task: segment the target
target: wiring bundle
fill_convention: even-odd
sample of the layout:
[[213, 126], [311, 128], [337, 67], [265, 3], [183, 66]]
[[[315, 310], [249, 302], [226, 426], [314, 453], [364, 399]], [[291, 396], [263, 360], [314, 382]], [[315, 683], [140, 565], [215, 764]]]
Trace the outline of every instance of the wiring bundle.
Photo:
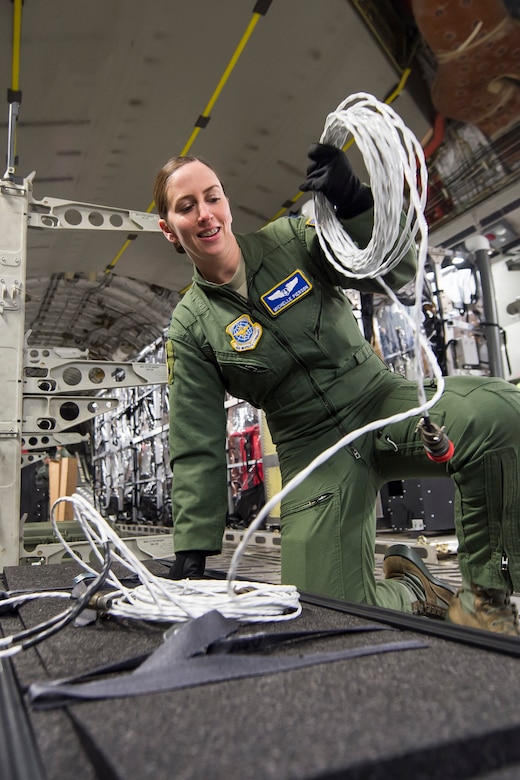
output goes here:
[[[57, 499], [52, 506], [51, 517], [54, 533], [72, 560], [79, 564], [86, 573], [77, 577], [72, 591], [53, 591], [26, 593], [4, 593], [0, 605], [2, 611], [13, 610], [24, 603], [38, 598], [56, 598], [69, 600], [70, 606], [50, 620], [14, 635], [0, 638], [0, 657], [9, 656], [36, 644], [74, 621], [79, 625], [84, 625], [81, 616], [85, 611], [96, 610], [107, 616], [170, 623], [184, 622], [215, 610], [224, 616], [248, 623], [280, 621], [296, 618], [301, 612], [298, 590], [293, 586], [272, 585], [241, 580], [229, 588], [224, 580], [187, 580], [175, 581], [155, 575], [148, 570], [111, 526], [84, 497], [78, 494]], [[73, 505], [75, 519], [80, 526], [92, 550], [91, 558], [96, 559], [101, 566], [97, 568], [82, 559], [62, 535], [55, 517], [57, 507], [63, 501]], [[138, 578], [140, 584], [134, 587], [128, 585], [113, 572], [112, 565], [116, 561]], [[107, 593], [100, 593], [102, 588], [111, 588]]]

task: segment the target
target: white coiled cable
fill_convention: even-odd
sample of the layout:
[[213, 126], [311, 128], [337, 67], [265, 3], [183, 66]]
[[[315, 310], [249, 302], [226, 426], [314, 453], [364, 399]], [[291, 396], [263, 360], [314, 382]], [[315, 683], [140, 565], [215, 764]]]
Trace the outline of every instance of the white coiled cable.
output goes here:
[[[327, 116], [320, 142], [343, 148], [350, 134], [362, 154], [369, 178], [374, 202], [374, 215], [372, 237], [365, 248], [359, 248], [340, 222], [332, 205], [320, 192], [314, 195], [316, 230], [322, 249], [330, 263], [344, 276], [354, 278], [377, 278], [382, 290], [399, 308], [414, 332], [414, 368], [421, 411], [425, 411], [435, 404], [444, 390], [444, 378], [422, 328], [422, 299], [428, 248], [428, 227], [424, 211], [426, 206], [428, 174], [423, 150], [417, 138], [393, 109], [370, 94], [360, 92], [350, 96]], [[417, 271], [415, 279], [415, 316], [411, 317], [394, 292], [386, 283], [383, 276], [396, 267], [415, 243], [417, 247]], [[423, 385], [423, 353], [437, 381], [437, 392], [430, 402], [426, 401]]]
[[[377, 278], [383, 292], [391, 298], [413, 330], [415, 345], [414, 367], [417, 385], [418, 405], [401, 413], [372, 421], [345, 436], [321, 453], [264, 505], [245, 533], [232, 558], [228, 573], [228, 582], [231, 589], [240, 559], [251, 538], [276, 506], [317, 468], [339, 451], [361, 436], [387, 425], [402, 421], [412, 416], [424, 414], [437, 402], [444, 390], [444, 379], [436, 358], [422, 330], [422, 298], [428, 246], [428, 227], [424, 212], [427, 195], [427, 169], [422, 148], [414, 135], [390, 106], [365, 93], [356, 93], [347, 98], [327, 117], [320, 142], [343, 148], [350, 133], [362, 153], [370, 181], [374, 202], [374, 224], [371, 238], [366, 248], [359, 248], [340, 222], [333, 207], [321, 192], [313, 195], [316, 231], [323, 251], [332, 266], [347, 278]], [[414, 316], [412, 318], [382, 277], [398, 265], [415, 242], [418, 247]], [[436, 390], [430, 401], [426, 399], [423, 383], [423, 353], [436, 379]]]
[[[394, 268], [411, 247], [418, 232], [427, 237], [427, 225], [424, 215], [427, 193], [427, 171], [422, 148], [414, 135], [390, 106], [365, 93], [356, 93], [345, 100], [327, 117], [320, 142], [343, 148], [350, 134], [360, 150], [369, 176], [374, 203], [374, 224], [371, 238], [366, 248], [359, 248], [340, 223], [333, 207], [321, 192], [314, 195], [316, 230], [323, 250], [331, 264], [343, 275], [358, 278], [379, 278]], [[405, 202], [405, 182], [410, 202]], [[401, 220], [403, 212], [405, 216], [404, 229]]]
[[105, 610], [106, 614], [119, 617], [168, 622], [181, 622], [198, 617], [212, 610], [218, 610], [225, 617], [232, 617], [243, 622], [283, 621], [296, 618], [301, 612], [298, 590], [293, 586], [275, 585], [241, 580], [236, 582], [230, 593], [225, 580], [185, 580], [175, 581], [152, 574], [117, 533], [87, 500], [78, 493], [72, 496], [59, 498], [53, 505], [51, 518], [54, 532], [69, 556], [88, 572], [97, 574], [96, 569], [83, 559], [61, 534], [60, 525], [54, 518], [54, 510], [59, 503], [65, 501], [73, 505], [75, 517], [92, 549], [91, 558], [103, 563], [102, 544], [110, 541], [111, 560], [118, 562], [137, 576], [141, 584], [135, 587], [127, 587], [111, 570], [105, 582], [114, 589]]

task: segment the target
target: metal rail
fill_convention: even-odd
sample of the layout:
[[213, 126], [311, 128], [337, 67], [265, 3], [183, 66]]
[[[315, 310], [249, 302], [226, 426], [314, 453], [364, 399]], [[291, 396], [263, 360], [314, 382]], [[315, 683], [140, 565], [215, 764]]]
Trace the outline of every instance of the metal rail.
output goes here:
[[0, 729], [0, 775], [7, 780], [45, 780], [46, 776], [33, 732], [15, 676], [11, 660], [7, 658], [0, 658], [0, 721], [2, 725]]

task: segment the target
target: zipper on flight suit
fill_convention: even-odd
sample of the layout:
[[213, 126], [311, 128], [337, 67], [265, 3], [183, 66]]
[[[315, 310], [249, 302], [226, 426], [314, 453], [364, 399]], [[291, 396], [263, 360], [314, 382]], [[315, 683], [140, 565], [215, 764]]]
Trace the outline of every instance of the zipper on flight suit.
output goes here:
[[333, 492], [328, 492], [321, 495], [316, 498], [309, 501], [306, 506], [311, 507], [316, 506], [329, 500], [333, 496]]
[[[337, 418], [337, 411], [328, 398], [316, 383], [307, 365], [293, 350], [290, 343], [277, 328], [270, 331], [273, 336], [292, 357], [307, 375], [312, 386], [317, 395], [322, 401], [325, 407], [335, 423], [342, 436], [346, 436], [348, 432]], [[224, 294], [229, 295], [243, 303], [245, 302], [251, 316], [262, 321], [266, 316], [264, 312], [255, 306], [251, 299], [245, 299], [237, 293], [227, 289]], [[247, 279], [248, 290], [254, 279], [254, 273]]]
[[508, 587], [511, 592], [513, 591], [513, 584], [509, 569], [509, 561], [508, 556], [505, 550], [503, 550], [501, 556], [501, 571], [503, 575]]
[[394, 441], [390, 438], [389, 434], [385, 434], [384, 438], [387, 443], [391, 445], [395, 452], [399, 452], [399, 448], [395, 441]]
[[322, 302], [320, 299], [317, 321], [317, 325], [315, 329], [314, 334], [316, 339], [319, 340], [321, 332], [321, 328], [320, 326], [321, 322], [322, 308]]
[[388, 433], [384, 434], [382, 429], [377, 432], [377, 438], [379, 439], [383, 438], [386, 443], [388, 444], [393, 448], [395, 452], [399, 452], [399, 448], [396, 442], [392, 439]]
[[334, 494], [333, 492], [326, 492], [314, 498], [297, 505], [285, 510], [285, 517], [288, 517], [314, 507], [319, 506], [329, 501], [333, 498]]

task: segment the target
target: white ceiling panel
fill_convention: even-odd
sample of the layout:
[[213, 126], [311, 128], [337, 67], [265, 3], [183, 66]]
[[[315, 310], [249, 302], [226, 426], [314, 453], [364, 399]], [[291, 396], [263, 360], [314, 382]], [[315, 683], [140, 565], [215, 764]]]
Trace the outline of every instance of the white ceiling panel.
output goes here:
[[[232, 205], [236, 231], [256, 230], [283, 209], [283, 204], [298, 195], [298, 186], [305, 176], [307, 147], [320, 136], [327, 114], [349, 95], [363, 90], [383, 101], [400, 81], [397, 69], [349, 0], [277, 0], [256, 4], [251, 0], [149, 0], [27, 0], [23, 3], [19, 82], [22, 98], [16, 136], [16, 176], [25, 177], [34, 171], [34, 197], [40, 201], [48, 197], [140, 211], [151, 208], [154, 174], [166, 160], [184, 150], [211, 98], [216, 98], [206, 127], [197, 134], [188, 152], [206, 157], [220, 172]], [[107, 276], [126, 278], [177, 293], [188, 285], [193, 271], [187, 257], [178, 255], [160, 234], [141, 234], [130, 242], [108, 274], [104, 272], [125, 245], [127, 233], [89, 230], [30, 230], [29, 234], [27, 323], [39, 343], [67, 333], [72, 346], [89, 346], [88, 325], [78, 312], [76, 330], [62, 320], [65, 307], [58, 304], [71, 278], [56, 283], [55, 275], [76, 276], [86, 285], [98, 290], [98, 306], [106, 306]], [[420, 140], [429, 131], [434, 114], [420, 73], [414, 72], [415, 89], [406, 88], [392, 105]], [[12, 85], [12, 2], [0, 4], [0, 68], [6, 89]], [[45, 322], [54, 319], [52, 330], [42, 324], [42, 304], [51, 288], [54, 294]], [[361, 157], [354, 148], [348, 153], [358, 174], [365, 175]], [[7, 150], [7, 106], [5, 120], [0, 122], [0, 143]], [[230, 62], [241, 41], [245, 44], [234, 64]], [[165, 315], [161, 309], [156, 315], [156, 326]], [[268, 9], [257, 19], [254, 8]]]

